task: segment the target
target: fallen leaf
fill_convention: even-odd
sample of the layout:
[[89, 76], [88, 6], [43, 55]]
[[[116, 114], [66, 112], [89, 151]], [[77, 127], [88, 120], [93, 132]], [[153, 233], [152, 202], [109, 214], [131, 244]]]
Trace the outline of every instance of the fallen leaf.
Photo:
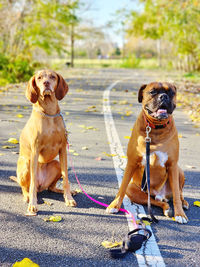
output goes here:
[[104, 152], [103, 152], [106, 156], [110, 157], [114, 157], [118, 155], [116, 154], [111, 154]]
[[61, 216], [51, 216], [48, 218], [43, 218], [44, 221], [49, 222], [59, 222], [63, 219], [62, 218]]
[[102, 157], [99, 157], [95, 158], [95, 160], [100, 161], [102, 160]]
[[130, 139], [130, 136], [124, 136], [125, 139]]
[[184, 135], [180, 134], [179, 133], [178, 138], [182, 138], [183, 136]]
[[25, 258], [20, 262], [15, 262], [13, 265], [13, 267], [39, 267], [39, 265], [35, 263], [31, 260], [29, 258]]
[[23, 118], [25, 116], [21, 114], [19, 114], [15, 115], [19, 118]]
[[69, 149], [70, 154], [71, 153], [74, 153], [76, 151], [72, 149]]
[[65, 112], [65, 115], [69, 115], [70, 113], [69, 112]]
[[6, 145], [1, 147], [4, 149], [12, 149], [17, 147], [15, 146], [10, 146]]
[[127, 105], [128, 103], [128, 101], [126, 100], [121, 100], [120, 102], [119, 100], [119, 105]]
[[75, 153], [77, 152], [73, 153], [74, 156], [79, 156], [79, 153]]
[[195, 201], [194, 200], [193, 205], [196, 206], [200, 207], [200, 201]]
[[196, 167], [191, 165], [186, 165], [186, 168], [191, 169], [196, 169]]
[[88, 150], [88, 147], [84, 146], [86, 147], [82, 147], [82, 150]]
[[110, 248], [117, 247], [122, 245], [122, 241], [118, 242], [103, 241], [101, 244], [102, 246], [106, 248]]
[[18, 144], [20, 142], [15, 138], [9, 138], [7, 142], [15, 144]]
[[53, 203], [46, 201], [44, 201], [44, 205], [45, 204], [49, 206], [52, 206], [53, 204]]
[[127, 156], [123, 155], [122, 157], [121, 155], [121, 158], [125, 158], [126, 160]]

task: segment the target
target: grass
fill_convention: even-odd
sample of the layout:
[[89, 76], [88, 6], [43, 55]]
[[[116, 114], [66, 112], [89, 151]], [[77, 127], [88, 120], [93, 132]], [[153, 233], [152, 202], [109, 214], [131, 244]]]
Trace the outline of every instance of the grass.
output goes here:
[[[143, 59], [129, 58], [124, 60], [122, 59], [75, 59], [74, 62], [74, 66], [77, 68], [137, 68], [154, 69], [158, 68], [157, 60], [153, 58], [151, 59]], [[63, 67], [63, 65], [66, 65], [66, 62], [70, 62], [70, 60], [68, 59], [55, 59], [51, 61], [52, 68], [57, 69], [59, 69]]]

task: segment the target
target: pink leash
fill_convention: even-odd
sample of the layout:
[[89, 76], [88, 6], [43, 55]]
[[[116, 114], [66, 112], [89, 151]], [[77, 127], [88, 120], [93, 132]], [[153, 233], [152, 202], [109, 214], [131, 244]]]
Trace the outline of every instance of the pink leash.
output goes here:
[[[96, 200], [86, 193], [82, 186], [81, 185], [76, 173], [75, 169], [73, 165], [72, 158], [69, 153], [70, 163], [76, 179], [79, 186], [83, 193], [92, 201], [99, 205], [106, 207], [110, 206], [109, 205], [101, 202], [97, 200]], [[133, 222], [135, 228], [138, 228], [138, 226], [132, 213], [125, 209], [121, 208], [120, 207], [120, 211], [121, 211], [127, 214], [132, 218]], [[67, 143], [68, 151], [69, 152], [69, 143]]]

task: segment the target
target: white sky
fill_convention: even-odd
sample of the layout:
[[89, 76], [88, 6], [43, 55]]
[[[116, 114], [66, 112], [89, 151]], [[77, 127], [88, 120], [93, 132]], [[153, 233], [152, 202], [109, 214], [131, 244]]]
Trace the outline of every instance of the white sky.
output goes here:
[[87, 19], [91, 19], [94, 23], [94, 25], [98, 27], [102, 27], [104, 30], [104, 32], [109, 33], [109, 34], [114, 42], [115, 43], [119, 43], [117, 44], [121, 47], [122, 46], [123, 38], [123, 34], [116, 31], [120, 27], [116, 23], [116, 27], [111, 29], [110, 28], [106, 28], [105, 25], [110, 21], [114, 19], [114, 15], [117, 10], [125, 8], [129, 10], [134, 10], [139, 9], [139, 5], [141, 8], [141, 5], [137, 4], [140, 2], [137, 0], [82, 0], [83, 3], [90, 6], [90, 10], [84, 15]]

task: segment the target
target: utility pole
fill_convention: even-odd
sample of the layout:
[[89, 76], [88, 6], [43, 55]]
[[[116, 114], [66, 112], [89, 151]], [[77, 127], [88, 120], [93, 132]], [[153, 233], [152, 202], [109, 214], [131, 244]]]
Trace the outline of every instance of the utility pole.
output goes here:
[[71, 39], [71, 60], [70, 64], [73, 69], [74, 65], [74, 22], [72, 22], [71, 27], [71, 37], [70, 35]]

